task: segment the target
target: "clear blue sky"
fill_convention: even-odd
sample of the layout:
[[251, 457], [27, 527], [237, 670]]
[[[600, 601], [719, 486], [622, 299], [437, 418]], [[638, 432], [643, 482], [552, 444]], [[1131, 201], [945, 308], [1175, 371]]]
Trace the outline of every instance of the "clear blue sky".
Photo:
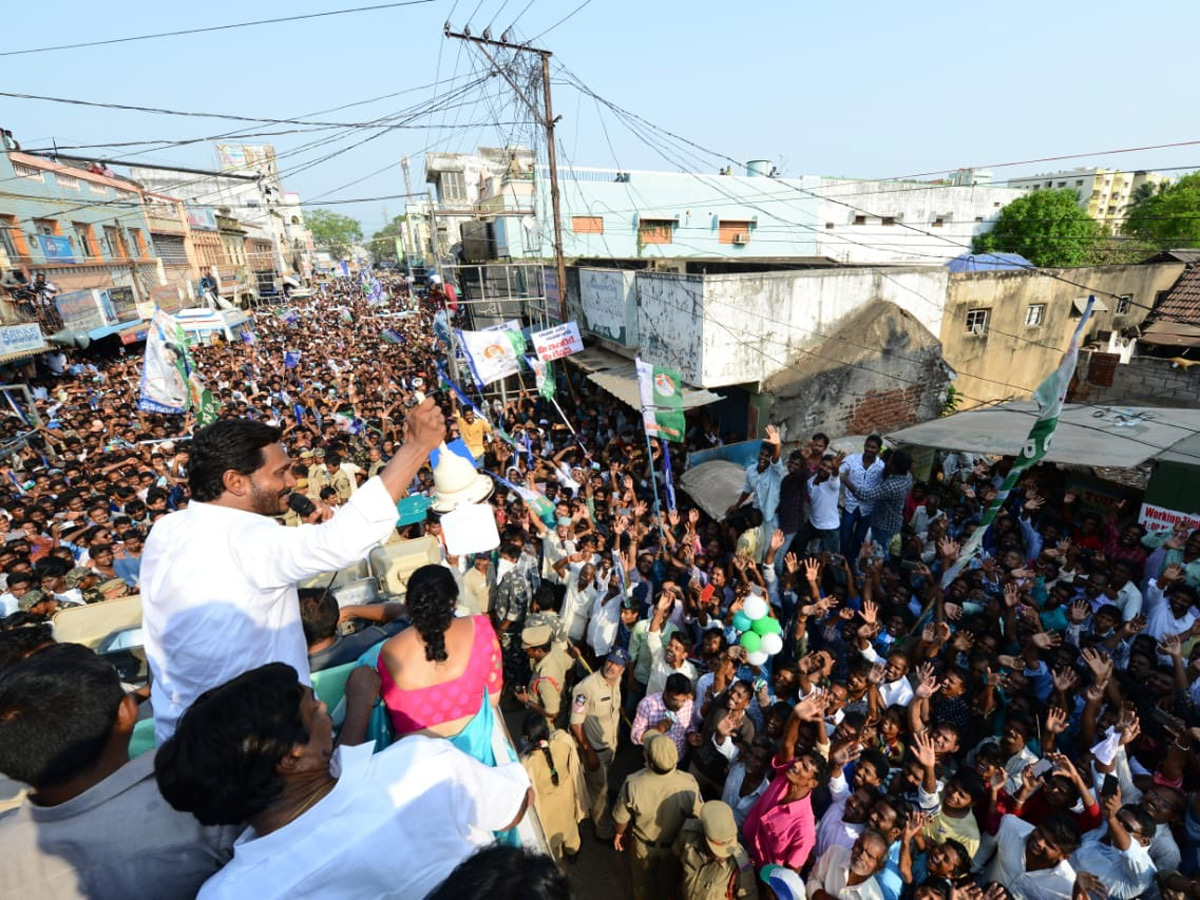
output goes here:
[[[539, 40], [596, 93], [687, 139], [735, 158], [772, 158], [784, 173], [884, 177], [1200, 138], [1189, 100], [1200, 6], [1185, 2], [1011, 2], [999, 10], [982, 10], [961, 2], [719, 3], [702, 0], [596, 0]], [[436, 0], [425, 5], [204, 34], [0, 59], [2, 90], [176, 109], [278, 118], [297, 116], [442, 80], [441, 92], [464, 84], [485, 65], [478, 53], [441, 35], [447, 16], [479, 33], [490, 21], [495, 36], [520, 15], [515, 34], [529, 40], [577, 7], [575, 0], [511, 0]], [[404, 192], [396, 159], [410, 154], [419, 189], [424, 148], [459, 151], [530, 135], [529, 124], [495, 125], [529, 118], [497, 77], [460, 98], [460, 106], [415, 121], [426, 128], [393, 131], [292, 176], [288, 172], [377, 132], [329, 133], [267, 137], [283, 155], [325, 134], [330, 142], [281, 159], [285, 185], [309, 199], [375, 197]], [[107, 5], [70, 0], [49, 6], [10, 3], [4, 13], [6, 51], [368, 5], [373, 0], [214, 0], [201, 4], [129, 0]], [[27, 148], [149, 139], [182, 140], [246, 128], [260, 132], [284, 127], [96, 109], [0, 97], [0, 120]], [[677, 168], [556, 74], [554, 99], [566, 156], [578, 165], [655, 169]], [[1125, 168], [1200, 167], [1200, 145], [996, 170], [997, 177], [1094, 164]], [[139, 154], [142, 148], [111, 148], [109, 155], [201, 167], [216, 165], [211, 142]], [[433, 96], [429, 87], [320, 117], [349, 123], [389, 115]], [[402, 210], [402, 200], [333, 207], [361, 218], [368, 233]]]

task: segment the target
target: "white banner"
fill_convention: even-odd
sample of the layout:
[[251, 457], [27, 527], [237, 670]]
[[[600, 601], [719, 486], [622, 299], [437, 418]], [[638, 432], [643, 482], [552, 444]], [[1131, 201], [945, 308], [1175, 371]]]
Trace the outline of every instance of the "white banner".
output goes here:
[[4, 327], [0, 327], [0, 355], [6, 356], [18, 353], [31, 353], [47, 349], [39, 325], [31, 323]]
[[159, 310], [154, 316], [149, 326], [146, 343], [141, 385], [139, 408], [145, 411], [172, 414], [181, 414], [188, 408], [189, 395], [185, 367], [186, 347], [176, 321], [169, 313]]
[[1149, 531], [1157, 531], [1170, 530], [1179, 522], [1185, 523], [1190, 531], [1200, 528], [1200, 514], [1182, 512], [1143, 502], [1139, 515], [1139, 522]]
[[547, 362], [562, 358], [583, 351], [584, 347], [578, 327], [574, 320], [561, 325], [530, 334], [539, 360]]
[[486, 385], [510, 375], [518, 374], [520, 370], [517, 351], [508, 331], [463, 331], [459, 333], [464, 348], [468, 354], [474, 376], [477, 382]]

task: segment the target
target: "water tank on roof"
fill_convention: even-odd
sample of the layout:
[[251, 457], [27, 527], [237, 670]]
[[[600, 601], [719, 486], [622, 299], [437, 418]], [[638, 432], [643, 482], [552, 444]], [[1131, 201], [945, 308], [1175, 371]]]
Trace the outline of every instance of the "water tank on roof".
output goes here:
[[746, 161], [745, 167], [747, 177], [769, 177], [774, 167], [771, 160], [760, 159]]

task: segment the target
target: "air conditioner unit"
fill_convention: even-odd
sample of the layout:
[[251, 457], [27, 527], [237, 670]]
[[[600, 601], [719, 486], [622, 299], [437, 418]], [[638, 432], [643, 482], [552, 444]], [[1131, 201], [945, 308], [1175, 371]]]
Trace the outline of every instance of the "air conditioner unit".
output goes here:
[[733, 244], [738, 245], [744, 245], [749, 243], [750, 239], [750, 232], [740, 232], [738, 233], [734, 233], [732, 239]]

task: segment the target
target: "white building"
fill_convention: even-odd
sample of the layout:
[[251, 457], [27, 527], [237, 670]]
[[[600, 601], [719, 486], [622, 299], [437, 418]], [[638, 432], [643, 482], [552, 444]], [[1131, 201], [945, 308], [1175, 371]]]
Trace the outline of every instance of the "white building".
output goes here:
[[1076, 194], [1080, 207], [1086, 210], [1088, 215], [1115, 233], [1120, 230], [1141, 186], [1146, 183], [1156, 186], [1171, 182], [1170, 177], [1151, 171], [1132, 172], [1091, 167], [1068, 170], [1010, 179], [1009, 186], [1030, 193], [1037, 190], [1070, 189]]

